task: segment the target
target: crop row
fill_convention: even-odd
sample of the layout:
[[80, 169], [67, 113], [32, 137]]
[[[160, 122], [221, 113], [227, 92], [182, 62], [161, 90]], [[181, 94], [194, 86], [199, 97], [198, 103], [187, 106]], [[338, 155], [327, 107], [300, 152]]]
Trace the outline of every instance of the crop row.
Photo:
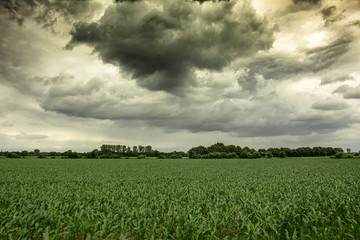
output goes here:
[[303, 158], [301, 159], [255, 159], [191, 160], [186, 159], [178, 160], [158, 159], [120, 160], [15, 159], [0, 159], [0, 238], [25, 239], [173, 239], [216, 239], [220, 238], [253, 239], [311, 239], [315, 238], [330, 239], [360, 239], [360, 162], [353, 159]]

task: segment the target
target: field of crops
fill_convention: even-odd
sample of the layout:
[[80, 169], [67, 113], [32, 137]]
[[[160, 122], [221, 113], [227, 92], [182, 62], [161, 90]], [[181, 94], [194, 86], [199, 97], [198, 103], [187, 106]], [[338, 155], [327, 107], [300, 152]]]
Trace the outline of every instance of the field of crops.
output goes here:
[[360, 159], [302, 158], [287, 158], [285, 159], [228, 159], [220, 160], [190, 159], [115, 159], [111, 160], [99, 159], [0, 159], [0, 239], [221, 239], [225, 238], [244, 239], [360, 239]]

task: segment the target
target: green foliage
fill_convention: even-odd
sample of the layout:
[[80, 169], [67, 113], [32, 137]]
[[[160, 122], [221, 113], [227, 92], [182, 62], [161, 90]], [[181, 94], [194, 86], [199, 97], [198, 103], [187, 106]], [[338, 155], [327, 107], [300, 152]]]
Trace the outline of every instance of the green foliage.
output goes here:
[[5, 184], [0, 184], [0, 239], [227, 239], [360, 239], [360, 187], [360, 161], [356, 159], [306, 158], [290, 159], [224, 159], [220, 160], [208, 159], [180, 159], [175, 161], [170, 159], [85, 159], [54, 159], [47, 161], [33, 158], [21, 159], [10, 159], [2, 158], [0, 162], [0, 182]]
[[39, 158], [45, 158], [47, 157], [43, 154], [39, 154], [38, 157]]
[[249, 158], [247, 157], [251, 156], [251, 153], [250, 153], [246, 151], [242, 151], [239, 156], [241, 158]]
[[281, 151], [280, 153], [279, 151], [278, 157], [282, 158], [286, 158], [287, 156], [286, 152], [285, 151]]
[[260, 153], [257, 151], [252, 152], [254, 153], [250, 153], [252, 154], [248, 157], [253, 158], [261, 158], [262, 157]]
[[29, 155], [29, 152], [25, 150], [24, 150], [19, 154], [23, 157], [25, 157]]
[[34, 149], [34, 155], [36, 156], [40, 154], [40, 150], [38, 149]]
[[78, 154], [80, 153], [74, 152], [71, 150], [69, 150], [65, 152], [65, 155], [69, 158], [74, 159], [82, 157]]
[[6, 155], [7, 158], [20, 158], [21, 156], [19, 154], [11, 152], [8, 152]]
[[[306, 147], [302, 147], [295, 149], [285, 148], [287, 147], [278, 148], [260, 149], [257, 151], [248, 147], [243, 147], [232, 145], [226, 145], [219, 142], [208, 147], [200, 146], [191, 148], [188, 152], [190, 158], [214, 158], [215, 155], [213, 154], [224, 153], [235, 153], [238, 157], [243, 158], [259, 158], [259, 153], [261, 157], [270, 156], [266, 154], [271, 151], [271, 157], [285, 157], [283, 156], [292, 157], [299, 157], [322, 156], [332, 156], [336, 154], [336, 152], [343, 152], [343, 149], [339, 148], [325, 147], [312, 147], [314, 148]], [[223, 156], [221, 157], [215, 157], [216, 158], [227, 158]], [[284, 152], [279, 156], [280, 152]]]
[[272, 158], [273, 156], [272, 152], [270, 151], [268, 151], [266, 155], [267, 158]]
[[335, 158], [342, 158], [344, 155], [344, 153], [342, 152], [338, 152], [335, 154]]
[[145, 157], [145, 155], [140, 155], [136, 158], [140, 159], [144, 159]]

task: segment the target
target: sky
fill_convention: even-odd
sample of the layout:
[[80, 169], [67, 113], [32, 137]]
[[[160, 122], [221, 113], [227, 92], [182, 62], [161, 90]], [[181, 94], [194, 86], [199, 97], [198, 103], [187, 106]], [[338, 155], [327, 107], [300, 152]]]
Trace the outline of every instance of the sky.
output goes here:
[[321, 146], [340, 147], [360, 151], [360, 0], [232, 0], [227, 1], [155, 0], [80, 0], [76, 1], [50, 0], [2, 0], [0, 8], [0, 151], [10, 151], [39, 149], [43, 151], [90, 151], [104, 144], [149, 145], [160, 151], [186, 151], [191, 147], [219, 142], [254, 148]]

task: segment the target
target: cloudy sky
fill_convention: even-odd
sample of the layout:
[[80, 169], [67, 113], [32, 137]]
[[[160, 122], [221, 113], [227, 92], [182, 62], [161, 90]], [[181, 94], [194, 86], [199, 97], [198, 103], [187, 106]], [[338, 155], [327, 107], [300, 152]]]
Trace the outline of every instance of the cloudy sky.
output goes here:
[[64, 151], [70, 149], [77, 151], [89, 151], [103, 144], [152, 145], [154, 149], [166, 151], [187, 150], [192, 146], [205, 145], [221, 142], [254, 148], [318, 146], [349, 147], [354, 151], [360, 150], [360, 0], [236, 0], [225, 1], [157, 0], [125, 0], [116, 2], [111, 0], [1, 0], [0, 13], [0, 150], [31, 150], [38, 148], [43, 151]]

